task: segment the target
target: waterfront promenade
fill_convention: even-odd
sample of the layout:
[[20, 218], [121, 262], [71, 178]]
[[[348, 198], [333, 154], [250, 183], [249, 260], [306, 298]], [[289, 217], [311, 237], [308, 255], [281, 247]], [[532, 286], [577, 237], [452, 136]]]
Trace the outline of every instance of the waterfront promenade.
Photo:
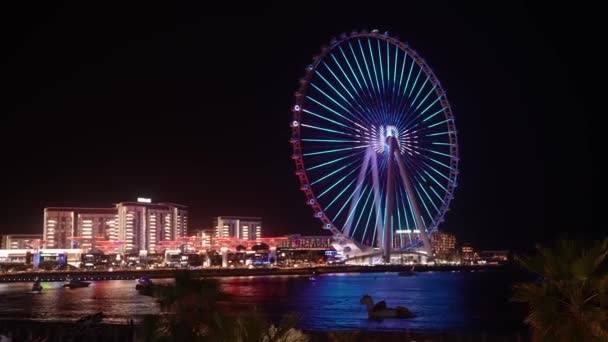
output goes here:
[[[335, 273], [363, 273], [386, 272], [398, 272], [410, 270], [412, 265], [387, 265], [361, 266], [342, 265], [338, 266], [326, 266], [290, 268], [269, 267], [261, 268], [212, 268], [190, 269], [167, 268], [138, 270], [115, 270], [111, 271], [101, 270], [37, 271], [6, 273], [0, 275], [0, 282], [29, 282], [39, 279], [43, 281], [64, 281], [68, 275], [73, 279], [82, 280], [108, 280], [137, 279], [141, 277], [158, 278], [172, 278], [178, 272], [187, 270], [197, 277], [229, 277], [240, 276], [307, 275]], [[439, 272], [452, 271], [470, 271], [495, 269], [507, 266], [487, 264], [489, 265], [415, 265], [415, 272], [424, 272], [435, 271]]]

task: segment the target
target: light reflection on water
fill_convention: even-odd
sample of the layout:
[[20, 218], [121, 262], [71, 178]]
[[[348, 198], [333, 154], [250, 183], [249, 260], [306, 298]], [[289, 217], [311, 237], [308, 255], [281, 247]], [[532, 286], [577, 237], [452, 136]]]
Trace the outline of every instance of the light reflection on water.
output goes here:
[[[220, 308], [229, 313], [246, 312], [254, 308], [260, 309], [272, 318], [277, 318], [287, 313], [296, 312], [301, 315], [301, 328], [316, 330], [366, 329], [459, 330], [511, 330], [521, 328], [521, 313], [508, 303], [509, 287], [512, 281], [511, 275], [504, 271], [472, 272], [437, 272], [421, 273], [413, 277], [400, 277], [395, 273], [336, 274], [316, 276], [314, 280], [305, 277], [283, 276], [259, 277], [236, 277], [219, 279], [221, 290], [229, 295], [229, 299], [220, 301]], [[31, 283], [0, 284], [0, 317], [16, 317], [46, 320], [73, 320], [92, 313], [102, 311], [109, 322], [126, 323], [129, 319], [159, 312], [158, 305], [152, 297], [138, 295], [134, 288], [135, 282], [131, 280], [95, 281], [89, 287], [74, 289], [63, 288], [61, 282], [43, 283], [44, 290], [40, 293], [31, 293]], [[358, 302], [363, 293], [371, 295], [375, 301], [386, 300], [388, 307], [405, 306], [418, 315], [413, 320], [385, 320], [381, 322], [368, 321], [366, 308]]]

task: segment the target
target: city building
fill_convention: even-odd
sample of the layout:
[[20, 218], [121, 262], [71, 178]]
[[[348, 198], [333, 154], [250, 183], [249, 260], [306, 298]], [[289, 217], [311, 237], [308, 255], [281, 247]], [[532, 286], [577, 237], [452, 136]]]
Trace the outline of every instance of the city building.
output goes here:
[[463, 263], [468, 264], [476, 263], [479, 259], [479, 256], [475, 251], [472, 246], [466, 244], [461, 247], [461, 259]]
[[20, 249], [24, 249], [37, 248], [41, 247], [42, 235], [40, 234], [12, 234], [1, 236], [0, 249], [13, 249], [11, 250]]
[[508, 250], [484, 250], [479, 252], [479, 258], [485, 262], [488, 263], [496, 264], [496, 263], [500, 264], [508, 262], [510, 253]]
[[201, 243], [201, 247], [205, 249], [205, 248], [209, 248], [213, 245], [213, 241], [216, 233], [216, 229], [202, 229], [197, 232], [196, 236], [200, 239]]
[[108, 240], [112, 241], [117, 239], [117, 217], [116, 209], [112, 208], [89, 208], [67, 207], [50, 207], [44, 209], [43, 230], [44, 243], [46, 248], [79, 248], [87, 250], [92, 248], [96, 240]]
[[116, 209], [118, 213], [118, 239], [123, 242], [120, 251], [124, 254], [152, 254], [161, 253], [164, 249], [163, 244], [187, 236], [187, 229], [188, 215], [186, 207], [182, 205], [169, 203], [152, 203], [148, 201], [138, 201], [136, 202], [121, 202], [116, 205]]
[[314, 250], [327, 250], [333, 248], [333, 236], [303, 236], [299, 234], [294, 234], [292, 235], [287, 235], [285, 239], [278, 242], [277, 248], [282, 248], [284, 249], [289, 248], [293, 249]]
[[456, 239], [455, 235], [438, 231], [433, 233], [431, 237], [431, 243], [433, 250], [434, 256], [439, 259], [452, 259], [456, 254]]
[[215, 238], [236, 238], [246, 240], [255, 240], [262, 237], [262, 218], [258, 217], [249, 217], [227, 216], [219, 216], [213, 219], [213, 227], [215, 227]]
[[122, 202], [108, 208], [49, 207], [44, 209], [44, 222], [43, 237], [45, 248], [77, 248], [87, 252], [93, 250], [98, 250], [108, 253], [135, 254], [152, 254], [161, 253], [165, 248], [164, 244], [187, 236], [188, 226], [188, 214], [186, 206], [170, 203], [152, 203], [150, 199], [139, 198], [137, 202]]

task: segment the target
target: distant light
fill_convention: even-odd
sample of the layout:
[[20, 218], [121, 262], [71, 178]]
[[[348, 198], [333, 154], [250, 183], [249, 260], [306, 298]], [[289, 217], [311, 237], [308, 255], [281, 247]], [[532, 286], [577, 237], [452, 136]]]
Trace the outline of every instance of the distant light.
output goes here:
[[141, 197], [137, 198], [137, 202], [144, 203], [150, 203], [152, 202], [150, 198], [146, 198]]

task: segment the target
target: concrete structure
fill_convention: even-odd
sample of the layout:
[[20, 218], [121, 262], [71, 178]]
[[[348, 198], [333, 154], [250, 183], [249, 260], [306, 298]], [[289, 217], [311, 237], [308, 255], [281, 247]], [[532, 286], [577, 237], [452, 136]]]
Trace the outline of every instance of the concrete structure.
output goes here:
[[41, 244], [43, 236], [40, 234], [10, 234], [1, 236], [0, 245], [0, 249], [13, 249], [11, 250], [20, 249], [37, 248], [41, 247]]
[[437, 231], [431, 237], [431, 242], [433, 250], [433, 254], [435, 258], [442, 259], [450, 259], [456, 256], [456, 239], [455, 235]]
[[109, 208], [48, 207], [44, 209], [44, 220], [43, 239], [45, 248], [79, 248], [87, 251], [100, 249], [105, 252], [127, 254], [153, 254], [162, 252], [163, 246], [159, 245], [162, 241], [171, 241], [187, 236], [188, 226], [188, 217], [187, 208], [183, 205], [168, 203], [153, 203], [148, 199], [139, 198], [137, 202], [121, 202]]
[[219, 216], [213, 219], [213, 226], [215, 229], [215, 238], [235, 238], [247, 240], [255, 240], [262, 237], [262, 218], [258, 217], [221, 216]]
[[186, 207], [181, 205], [168, 203], [130, 202], [117, 203], [116, 207], [118, 214], [118, 224], [119, 228], [118, 237], [123, 243], [119, 251], [124, 254], [135, 254], [139, 253], [154, 254], [162, 252], [161, 241], [174, 241], [180, 238], [187, 236], [187, 231], [188, 215]]
[[44, 244], [46, 248], [77, 248], [90, 249], [94, 247], [95, 240], [108, 240], [112, 241], [117, 239], [117, 217], [116, 209], [112, 208], [90, 208], [68, 207], [50, 207], [44, 209], [44, 226], [43, 230]]

